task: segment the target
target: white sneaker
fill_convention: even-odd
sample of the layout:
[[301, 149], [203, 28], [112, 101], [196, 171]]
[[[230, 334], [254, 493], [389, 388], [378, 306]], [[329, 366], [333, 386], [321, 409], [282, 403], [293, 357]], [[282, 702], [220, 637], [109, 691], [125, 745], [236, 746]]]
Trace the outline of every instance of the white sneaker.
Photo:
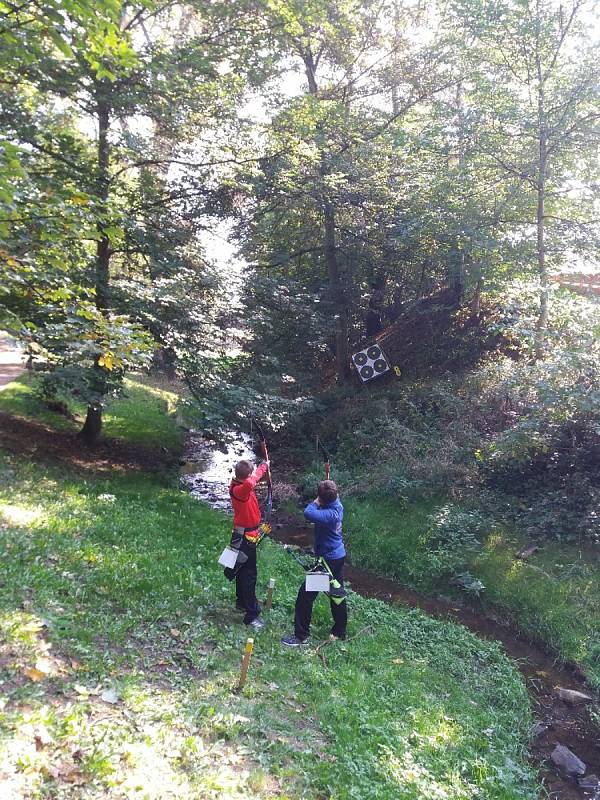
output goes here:
[[265, 623], [259, 618], [257, 618], [253, 620], [253, 621], [249, 623], [249, 627], [252, 627], [257, 630], [261, 630], [265, 628]]

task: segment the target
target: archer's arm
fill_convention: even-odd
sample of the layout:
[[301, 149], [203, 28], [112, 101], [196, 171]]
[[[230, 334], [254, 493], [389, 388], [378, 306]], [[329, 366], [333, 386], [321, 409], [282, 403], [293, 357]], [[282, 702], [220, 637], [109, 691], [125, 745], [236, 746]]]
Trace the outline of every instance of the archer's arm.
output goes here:
[[322, 508], [315, 502], [311, 502], [304, 508], [304, 517], [311, 522], [320, 523], [330, 523], [339, 519], [339, 512], [333, 508]]
[[254, 473], [247, 478], [240, 484], [235, 486], [233, 490], [233, 494], [235, 498], [241, 501], [246, 501], [250, 495], [251, 492], [259, 481], [262, 479], [267, 471], [267, 465], [262, 463], [254, 472]]

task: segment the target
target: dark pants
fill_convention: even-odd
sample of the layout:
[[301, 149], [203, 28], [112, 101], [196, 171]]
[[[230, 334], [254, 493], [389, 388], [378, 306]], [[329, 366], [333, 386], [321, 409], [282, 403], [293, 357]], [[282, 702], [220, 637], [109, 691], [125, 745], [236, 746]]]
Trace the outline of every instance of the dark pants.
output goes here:
[[236, 576], [236, 604], [245, 610], [244, 623], [249, 624], [260, 615], [260, 606], [256, 597], [257, 565], [257, 560], [256, 547], [244, 539], [240, 549], [248, 556], [248, 560], [242, 565]]
[[[303, 581], [298, 593], [295, 608], [295, 634], [298, 639], [306, 639], [309, 635], [313, 604], [319, 592], [307, 592]], [[330, 598], [330, 606], [334, 624], [331, 630], [332, 634], [341, 637], [346, 637], [347, 615], [347, 603], [345, 599], [338, 605]], [[326, 562], [334, 577], [343, 585], [343, 570], [345, 557], [338, 559], [327, 559]]]

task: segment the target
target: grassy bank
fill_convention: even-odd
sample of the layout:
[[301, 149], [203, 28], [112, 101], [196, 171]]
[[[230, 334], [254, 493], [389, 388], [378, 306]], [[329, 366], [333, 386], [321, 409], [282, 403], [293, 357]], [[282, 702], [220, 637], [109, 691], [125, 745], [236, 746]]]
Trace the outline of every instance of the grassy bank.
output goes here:
[[[109, 403], [103, 415], [103, 436], [107, 438], [122, 438], [129, 443], [164, 447], [175, 450], [180, 448], [183, 440], [181, 431], [175, 423], [178, 395], [167, 388], [155, 385], [145, 376], [136, 376], [124, 380], [124, 396]], [[86, 410], [84, 406], [70, 402], [69, 409], [77, 419], [71, 419], [48, 409], [36, 390], [37, 385], [35, 376], [25, 374], [5, 388], [0, 394], [0, 411], [46, 424], [53, 429], [70, 433], [76, 433], [82, 426]]]
[[[516, 555], [528, 541], [523, 535], [500, 528], [488, 529], [480, 551], [467, 555], [465, 567], [486, 586], [480, 597], [482, 603], [508, 615], [518, 627], [550, 646], [564, 659], [580, 664], [593, 685], [600, 689], [600, 565], [590, 545], [586, 549], [571, 543], [541, 542], [539, 551], [523, 561]], [[451, 594], [458, 592], [449, 582], [450, 575], [439, 574], [439, 557], [436, 551], [435, 533], [428, 518], [444, 504], [429, 499], [404, 506], [373, 498], [351, 499], [347, 503], [347, 525], [350, 554], [356, 561], [382, 574], [389, 575], [420, 591]]]
[[[299, 651], [282, 650], [279, 637], [289, 630], [299, 573], [295, 564], [279, 547], [267, 541], [261, 554], [260, 593], [271, 575], [277, 577], [276, 605], [257, 641], [248, 685], [241, 695], [233, 692], [247, 631], [232, 608], [232, 590], [214, 561], [229, 532], [227, 518], [199, 504], [158, 475], [116, 472], [108, 477], [31, 463], [14, 453], [3, 455], [0, 469], [1, 619], [0, 785], [12, 796], [91, 798], [95, 797], [278, 798], [520, 798], [535, 797], [535, 782], [524, 760], [531, 720], [525, 691], [516, 669], [493, 643], [484, 643], [460, 627], [351, 595], [351, 642], [322, 644], [331, 623], [325, 602], [316, 603], [313, 645]], [[166, 399], [137, 386], [135, 417], [117, 406], [112, 410], [120, 436], [152, 444], [151, 430], [176, 442], [178, 434]]]

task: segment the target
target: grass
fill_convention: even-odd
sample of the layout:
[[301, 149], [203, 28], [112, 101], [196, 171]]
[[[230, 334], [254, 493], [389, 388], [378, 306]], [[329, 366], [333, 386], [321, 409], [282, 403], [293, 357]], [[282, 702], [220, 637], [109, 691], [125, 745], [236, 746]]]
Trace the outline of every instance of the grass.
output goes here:
[[427, 535], [428, 517], [440, 503], [433, 499], [401, 506], [389, 500], [350, 497], [344, 500], [346, 528], [346, 539], [351, 557], [357, 563], [380, 574], [388, 575], [423, 591], [433, 591], [438, 584], [436, 576], [431, 576], [425, 568], [429, 551]]
[[[299, 569], [280, 547], [266, 541], [260, 556], [260, 594], [271, 576], [277, 577], [276, 604], [256, 642], [249, 682], [241, 694], [233, 693], [247, 632], [232, 609], [233, 593], [215, 560], [228, 535], [228, 519], [196, 502], [177, 488], [138, 473], [86, 478], [5, 455], [0, 466], [0, 643], [0, 784], [12, 797], [55, 798], [243, 798], [368, 799], [424, 798], [519, 800], [536, 796], [536, 781], [525, 761], [531, 720], [525, 689], [515, 667], [495, 644], [481, 641], [460, 626], [432, 620], [420, 612], [398, 609], [350, 593], [352, 641], [318, 645], [330, 628], [328, 604], [316, 602], [312, 645], [300, 650], [283, 650], [278, 639], [290, 629]], [[163, 401], [161, 422], [153, 422], [152, 393], [142, 392], [134, 414], [115, 411], [114, 429], [139, 441], [170, 427], [173, 442], [178, 433]]]
[[[551, 647], [562, 659], [581, 665], [593, 687], [600, 688], [600, 566], [595, 553], [573, 544], [543, 541], [539, 551], [525, 561], [515, 556], [528, 540], [517, 533], [493, 528], [487, 533], [480, 553], [466, 556], [465, 567], [486, 586], [480, 598], [483, 604], [507, 614], [519, 628]], [[347, 536], [350, 555], [355, 561], [382, 574], [391, 576], [416, 589], [430, 593], [455, 595], [458, 590], [449, 584], [450, 574], [439, 575], [431, 548], [429, 515], [442, 505], [442, 501], [427, 499], [404, 506], [368, 497], [361, 500], [349, 498], [346, 504]]]
[[[139, 375], [125, 378], [123, 396], [108, 403], [103, 415], [103, 436], [110, 438], [121, 438], [136, 444], [161, 445], [170, 449], [179, 449], [182, 444], [182, 432], [174, 422], [177, 412], [178, 394], [162, 386], [154, 385], [147, 376]], [[25, 374], [5, 388], [0, 394], [0, 411], [43, 422], [54, 429], [75, 432], [81, 428], [86, 410], [82, 404], [70, 403], [70, 407], [78, 421], [73, 421], [47, 408], [37, 393], [37, 377]]]
[[564, 659], [581, 665], [592, 685], [600, 690], [600, 567], [597, 554], [591, 552], [591, 544], [584, 549], [573, 544], [548, 541], [540, 543], [541, 549], [526, 560], [517, 559], [516, 554], [529, 541], [525, 537], [502, 530], [496, 530], [488, 535], [481, 553], [473, 561], [471, 569], [486, 585], [485, 602], [508, 613], [527, 633], [547, 643]]

